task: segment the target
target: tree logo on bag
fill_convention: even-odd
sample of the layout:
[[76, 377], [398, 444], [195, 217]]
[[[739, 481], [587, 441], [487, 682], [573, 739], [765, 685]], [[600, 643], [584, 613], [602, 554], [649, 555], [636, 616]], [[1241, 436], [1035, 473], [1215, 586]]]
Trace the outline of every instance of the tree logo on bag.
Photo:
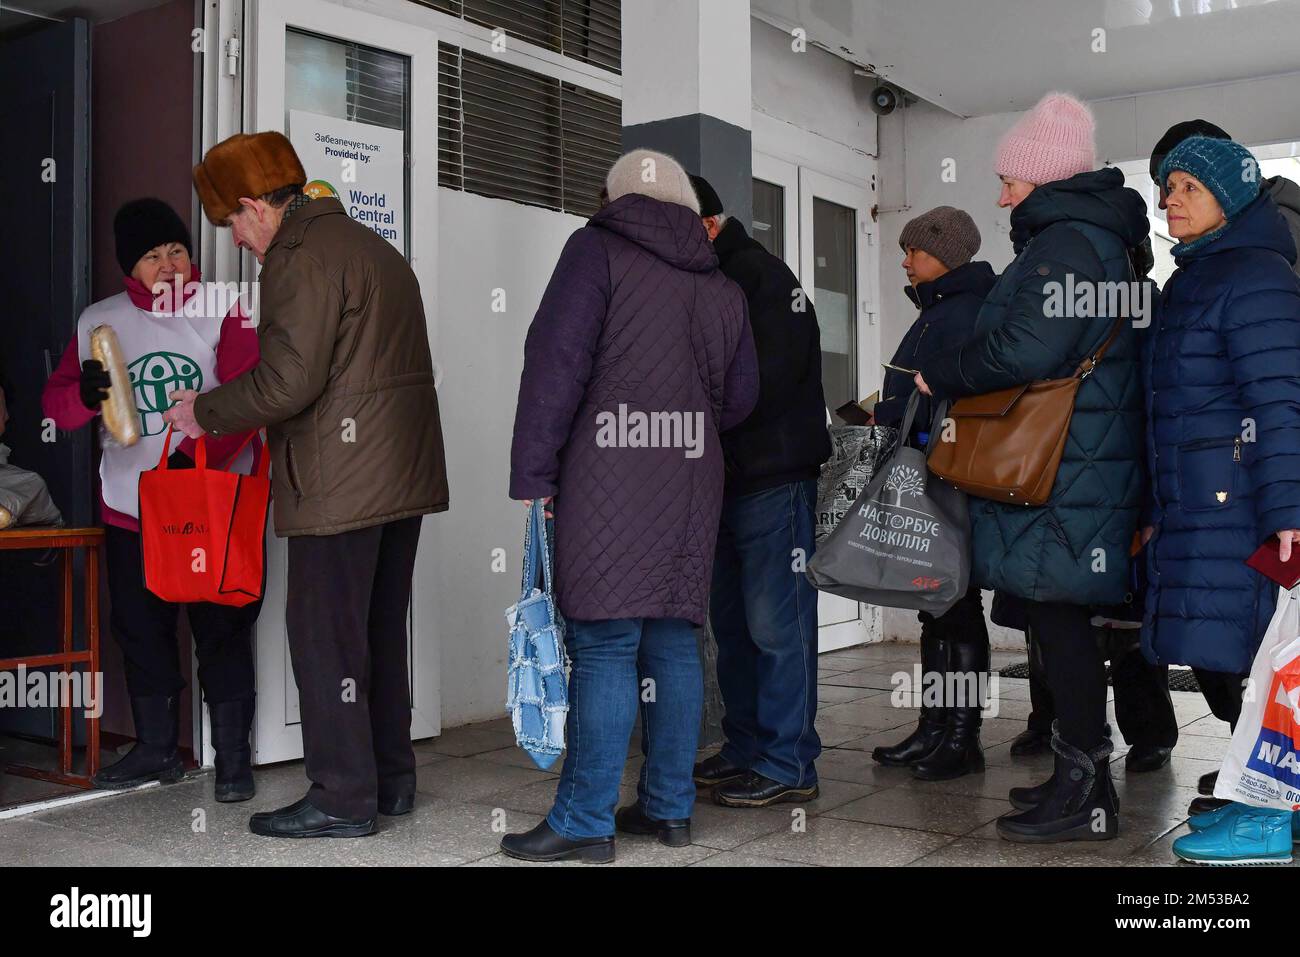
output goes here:
[[139, 356], [127, 369], [141, 423], [141, 435], [154, 435], [165, 431], [167, 426], [161, 415], [171, 406], [170, 393], [183, 389], [202, 391], [203, 375], [197, 363], [188, 356], [172, 352], [160, 351]]
[[916, 469], [899, 463], [893, 467], [887, 476], [883, 487], [884, 491], [891, 491], [895, 493], [895, 505], [902, 505], [902, 496], [906, 494], [914, 498], [922, 495], [925, 490], [924, 476]]

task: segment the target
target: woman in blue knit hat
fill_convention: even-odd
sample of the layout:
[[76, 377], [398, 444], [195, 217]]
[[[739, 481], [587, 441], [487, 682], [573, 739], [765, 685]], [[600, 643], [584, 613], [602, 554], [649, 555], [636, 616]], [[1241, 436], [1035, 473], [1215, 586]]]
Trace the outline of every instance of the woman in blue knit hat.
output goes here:
[[[1282, 214], [1261, 187], [1258, 163], [1247, 149], [1231, 140], [1194, 136], [1177, 145], [1163, 160], [1158, 175], [1166, 189], [1169, 228], [1178, 269], [1162, 291], [1161, 308], [1144, 353], [1148, 415], [1148, 459], [1153, 504], [1146, 528], [1149, 579], [1142, 648], [1153, 662], [1191, 665], [1217, 717], [1234, 725], [1241, 709], [1241, 690], [1276, 605], [1276, 585], [1243, 563], [1262, 543], [1276, 534], [1284, 561], [1300, 543], [1300, 280], [1292, 270], [1298, 253]], [[1200, 863], [1290, 862], [1293, 830], [1300, 841], [1300, 824], [1288, 813], [1228, 803], [1190, 818], [1192, 832], [1173, 844], [1178, 857]]]

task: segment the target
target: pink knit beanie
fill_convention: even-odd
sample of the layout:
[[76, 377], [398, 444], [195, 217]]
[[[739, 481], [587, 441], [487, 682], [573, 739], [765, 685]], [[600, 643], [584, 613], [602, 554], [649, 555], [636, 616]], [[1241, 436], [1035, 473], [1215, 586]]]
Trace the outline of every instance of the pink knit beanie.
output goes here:
[[1096, 165], [1094, 137], [1095, 125], [1091, 110], [1085, 103], [1068, 93], [1052, 92], [1047, 94], [1011, 128], [999, 145], [996, 158], [996, 174], [1039, 185], [1068, 178], [1079, 173], [1094, 169]]

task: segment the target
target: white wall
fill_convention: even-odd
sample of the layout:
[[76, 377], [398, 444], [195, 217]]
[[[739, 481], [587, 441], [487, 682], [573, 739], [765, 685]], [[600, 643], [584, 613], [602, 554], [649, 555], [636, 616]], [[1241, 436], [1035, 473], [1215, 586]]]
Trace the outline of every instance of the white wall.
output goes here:
[[819, 48], [810, 46], [801, 52], [794, 52], [790, 35], [765, 22], [756, 19], [751, 21], [751, 66], [753, 109], [756, 125], [760, 116], [795, 127], [825, 141], [824, 146], [832, 151], [845, 148], [874, 156], [877, 148], [876, 118], [868, 106], [871, 82], [855, 75], [853, 65]]
[[[433, 356], [441, 374], [438, 388], [449, 476], [450, 509], [431, 518], [439, 544], [437, 595], [443, 728], [504, 715], [507, 637], [504, 610], [518, 599], [525, 509], [508, 498], [510, 448], [525, 334], [566, 239], [586, 221], [579, 217], [444, 188], [440, 192], [438, 289], [440, 322], [439, 355]], [[492, 572], [492, 549], [505, 549], [506, 571]], [[492, 312], [494, 289], [505, 291], [505, 312]]]

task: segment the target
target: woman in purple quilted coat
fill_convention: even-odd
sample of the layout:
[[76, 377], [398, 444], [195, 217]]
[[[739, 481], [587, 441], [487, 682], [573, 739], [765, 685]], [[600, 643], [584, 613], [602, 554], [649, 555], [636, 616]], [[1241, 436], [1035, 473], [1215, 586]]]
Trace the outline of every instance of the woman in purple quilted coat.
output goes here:
[[566, 646], [571, 662], [567, 748], [554, 806], [546, 819], [529, 833], [506, 835], [501, 849], [511, 856], [529, 860], [613, 860], [618, 791], [637, 706], [642, 709], [644, 763], [636, 804], [617, 811], [618, 830], [653, 835], [672, 847], [687, 844], [695, 792], [692, 773], [702, 706], [702, 681], [694, 628], [705, 620], [723, 490], [723, 460], [718, 434], [744, 420], [757, 399], [757, 364], [742, 292], [722, 274], [700, 219], [698, 202], [685, 170], [669, 156], [637, 149], [618, 159], [606, 178], [609, 203], [568, 239], [527, 336], [512, 448], [510, 497], [517, 500], [554, 499], [557, 601], [567, 621]]

